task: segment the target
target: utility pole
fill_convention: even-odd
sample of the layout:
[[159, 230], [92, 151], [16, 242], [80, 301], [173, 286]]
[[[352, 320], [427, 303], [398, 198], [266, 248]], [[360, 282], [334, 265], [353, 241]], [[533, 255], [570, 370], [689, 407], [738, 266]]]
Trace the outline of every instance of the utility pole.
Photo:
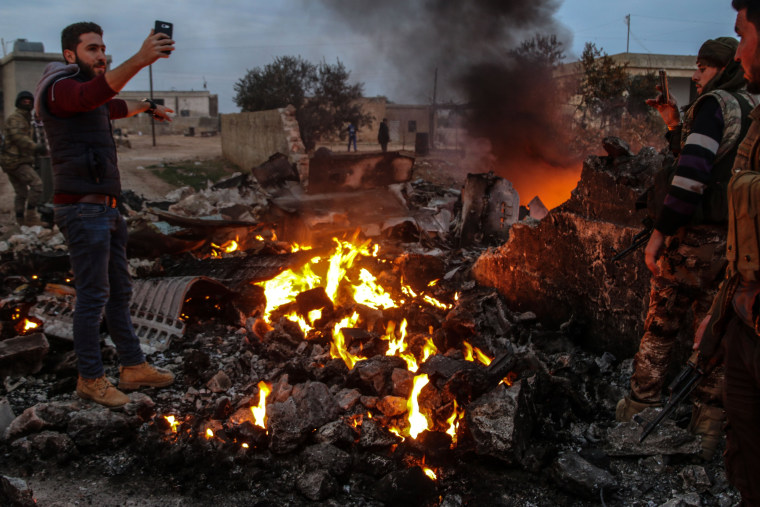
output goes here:
[[436, 66], [434, 74], [434, 84], [432, 100], [432, 104], [429, 121], [430, 122], [429, 131], [430, 138], [429, 140], [429, 144], [431, 148], [435, 148], [435, 123], [437, 119], [437, 85], [438, 69]]
[[626, 53], [629, 53], [629, 48], [630, 32], [631, 16], [629, 13], [626, 17], [627, 31]]
[[[149, 67], [149, 96], [150, 100], [153, 100], [153, 88], [152, 67], [152, 63]], [[155, 120], [151, 114], [151, 120], [152, 140], [152, 144], [155, 148], [156, 145], [155, 126]]]

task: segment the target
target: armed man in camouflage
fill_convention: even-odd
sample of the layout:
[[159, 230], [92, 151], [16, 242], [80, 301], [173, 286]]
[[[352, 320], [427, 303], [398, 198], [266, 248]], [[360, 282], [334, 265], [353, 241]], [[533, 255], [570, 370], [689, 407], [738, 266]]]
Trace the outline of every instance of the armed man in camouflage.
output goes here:
[[4, 126], [4, 142], [0, 164], [7, 175], [15, 191], [14, 209], [18, 225], [46, 225], [40, 219], [36, 208], [42, 194], [43, 186], [41, 179], [33, 168], [35, 154], [41, 154], [45, 152], [46, 148], [44, 143], [35, 143], [33, 139], [33, 130], [31, 122], [34, 97], [29, 91], [23, 91], [18, 94], [15, 102], [16, 110], [6, 118]]
[[[727, 203], [726, 189], [739, 143], [749, 128], [749, 113], [760, 101], [745, 90], [746, 82], [741, 66], [733, 58], [739, 42], [734, 38], [723, 37], [706, 41], [699, 50], [696, 70], [692, 77], [698, 93], [697, 99], [686, 108], [683, 121], [672, 97], [667, 100], [651, 99], [646, 103], [658, 110], [669, 129], [668, 136], [673, 152], [679, 157], [673, 171], [664, 169], [655, 188], [656, 222], [645, 252], [645, 261], [652, 274], [649, 305], [639, 349], [634, 358], [630, 394], [618, 402], [616, 413], [617, 421], [628, 421], [637, 413], [647, 408], [662, 405], [662, 390], [679, 333], [687, 325], [697, 326], [707, 312], [721, 280], [725, 266]], [[725, 416], [721, 401], [724, 369], [719, 366], [694, 393], [695, 403], [689, 430], [702, 437], [702, 457], [707, 460], [712, 458], [722, 438], [722, 426]]]

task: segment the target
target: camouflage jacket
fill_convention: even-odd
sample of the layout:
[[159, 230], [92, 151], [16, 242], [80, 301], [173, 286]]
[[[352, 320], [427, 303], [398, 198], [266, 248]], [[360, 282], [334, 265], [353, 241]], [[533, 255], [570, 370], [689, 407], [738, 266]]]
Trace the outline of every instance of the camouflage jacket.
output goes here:
[[33, 131], [31, 123], [31, 112], [17, 109], [13, 113], [6, 118], [3, 131], [4, 137], [4, 147], [0, 159], [0, 163], [5, 171], [11, 171], [23, 164], [34, 164], [34, 157], [35, 143], [33, 139]]

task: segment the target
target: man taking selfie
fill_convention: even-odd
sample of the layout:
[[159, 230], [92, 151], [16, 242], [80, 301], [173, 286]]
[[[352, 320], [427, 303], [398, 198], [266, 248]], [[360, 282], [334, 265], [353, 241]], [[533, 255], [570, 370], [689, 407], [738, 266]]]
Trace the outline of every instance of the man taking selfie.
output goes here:
[[121, 189], [116, 150], [110, 121], [148, 111], [159, 121], [171, 120], [167, 113], [174, 111], [149, 101], [127, 101], [113, 98], [140, 70], [170, 55], [175, 43], [165, 34], [151, 32], [135, 55], [114, 69], [108, 69], [102, 27], [90, 22], [79, 22], [66, 27], [61, 33], [62, 51], [66, 63], [54, 62], [46, 67], [35, 91], [35, 108], [42, 119], [50, 147], [54, 181], [55, 222], [65, 236], [68, 245], [76, 292], [76, 301], [73, 328], [79, 375], [76, 391], [79, 396], [109, 407], [124, 406], [130, 399], [106, 379], [100, 349], [100, 324], [104, 309], [107, 327], [121, 359], [119, 389], [136, 389], [140, 387], [162, 387], [173, 383], [174, 374], [148, 365], [133, 327], [129, 310], [132, 290], [126, 255], [127, 231], [125, 221], [116, 206]]

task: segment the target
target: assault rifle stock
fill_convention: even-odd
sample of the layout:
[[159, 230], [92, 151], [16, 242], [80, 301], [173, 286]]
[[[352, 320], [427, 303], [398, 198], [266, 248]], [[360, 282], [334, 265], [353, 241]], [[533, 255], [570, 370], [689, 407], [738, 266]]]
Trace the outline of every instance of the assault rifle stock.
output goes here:
[[651, 432], [667, 417], [672, 413], [683, 400], [689, 396], [704, 376], [704, 372], [698, 365], [698, 359], [699, 352], [694, 352], [683, 369], [675, 379], [669, 385], [670, 396], [668, 402], [655, 419], [645, 425], [638, 443], [642, 443]]
[[654, 222], [649, 216], [643, 220], [644, 228], [633, 237], [630, 245], [621, 251], [615, 254], [611, 259], [614, 263], [627, 256], [648, 242], [654, 228]]

